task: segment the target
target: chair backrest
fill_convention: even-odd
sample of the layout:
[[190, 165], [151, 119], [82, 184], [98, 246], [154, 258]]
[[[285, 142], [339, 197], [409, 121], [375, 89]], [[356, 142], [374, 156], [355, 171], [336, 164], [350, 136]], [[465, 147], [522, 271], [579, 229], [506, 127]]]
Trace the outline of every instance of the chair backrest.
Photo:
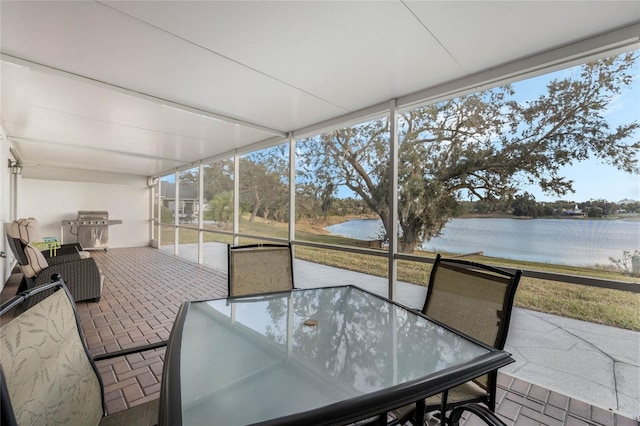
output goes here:
[[497, 349], [503, 349], [506, 341], [514, 298], [521, 275], [520, 269], [512, 273], [493, 267], [458, 259], [444, 259], [438, 254], [432, 270], [426, 299], [422, 312], [426, 315]]
[[266, 293], [294, 289], [293, 272], [293, 263], [291, 245], [267, 244], [257, 244], [255, 245], [234, 246], [228, 245], [228, 288], [230, 297]]
[[14, 237], [7, 233], [6, 236], [8, 244], [16, 259], [18, 265], [23, 266], [28, 264], [28, 260], [25, 253], [23, 245], [20, 239]]
[[12, 237], [20, 239], [24, 245], [35, 242], [44, 241], [38, 232], [39, 224], [35, 218], [31, 217], [29, 218], [22, 218], [12, 221], [9, 225], [9, 231]]
[[42, 253], [30, 244], [25, 245], [19, 238], [12, 237], [10, 234], [7, 234], [7, 240], [10, 248], [23, 275], [23, 280], [18, 290], [21, 291], [28, 288], [32, 288], [35, 284], [35, 279], [40, 272], [49, 266], [48, 262]]
[[1, 416], [3, 425], [58, 424], [81, 425], [97, 425], [104, 413], [104, 398], [101, 379], [95, 364], [90, 356], [80, 327], [74, 302], [63, 281], [61, 280], [19, 294], [1, 306], [0, 314], [6, 313], [38, 293], [58, 290], [2, 326], [0, 336], [0, 367]]

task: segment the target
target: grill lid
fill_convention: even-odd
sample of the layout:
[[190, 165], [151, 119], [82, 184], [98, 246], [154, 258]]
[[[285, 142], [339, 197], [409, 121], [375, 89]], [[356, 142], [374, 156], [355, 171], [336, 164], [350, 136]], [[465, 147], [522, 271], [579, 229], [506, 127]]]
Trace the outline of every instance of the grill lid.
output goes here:
[[76, 222], [77, 226], [85, 227], [88, 226], [108, 226], [109, 222], [108, 217], [109, 215], [107, 211], [78, 211]]
[[77, 221], [85, 221], [108, 220], [109, 215], [108, 211], [78, 211]]

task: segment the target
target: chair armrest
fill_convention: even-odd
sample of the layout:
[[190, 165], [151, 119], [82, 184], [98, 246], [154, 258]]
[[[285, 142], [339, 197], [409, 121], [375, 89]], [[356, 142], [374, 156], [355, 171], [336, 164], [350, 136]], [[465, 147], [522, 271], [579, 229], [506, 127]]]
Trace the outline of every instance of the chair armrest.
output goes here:
[[[73, 261], [82, 259], [77, 251], [76, 253], [64, 254], [59, 254], [55, 256], [49, 257], [45, 255], [45, 257], [49, 265], [49, 266], [56, 265]], [[48, 251], [45, 252], [48, 255]]]
[[61, 247], [63, 249], [70, 249], [72, 248], [76, 250], [77, 251], [82, 251], [83, 249], [80, 243], [65, 243], [67, 244], [62, 244]]
[[166, 340], [164, 341], [158, 342], [145, 345], [121, 350], [108, 353], [100, 354], [94, 356], [93, 359], [95, 361], [99, 361], [129, 355], [131, 354], [164, 347], [168, 344]]
[[54, 259], [58, 257], [70, 255], [75, 257], [76, 259], [80, 259], [79, 251], [83, 250], [80, 245], [76, 243], [70, 244], [64, 244], [59, 247], [55, 250], [56, 255], [52, 256], [50, 254], [50, 250], [46, 249], [47, 250], [40, 250], [49, 263], [51, 263], [51, 259]]
[[476, 403], [469, 403], [456, 407], [451, 411], [448, 424], [453, 426], [457, 426], [463, 413], [467, 411], [472, 413], [476, 416], [484, 421], [487, 425], [494, 426], [507, 426], [496, 415], [487, 408]]

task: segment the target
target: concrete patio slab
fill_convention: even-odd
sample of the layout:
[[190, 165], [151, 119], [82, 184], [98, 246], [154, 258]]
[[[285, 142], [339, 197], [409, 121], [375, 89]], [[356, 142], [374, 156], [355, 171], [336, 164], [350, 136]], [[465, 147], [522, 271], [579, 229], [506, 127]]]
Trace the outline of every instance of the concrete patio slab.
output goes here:
[[506, 347], [518, 361], [504, 368], [504, 372], [551, 389], [557, 389], [564, 394], [589, 403], [636, 419], [640, 417], [640, 333], [632, 331], [516, 308], [512, 318], [512, 325]]
[[[640, 333], [518, 308], [514, 308], [510, 330], [505, 349], [512, 353], [516, 362], [500, 370], [521, 379], [615, 413], [619, 413], [630, 418], [640, 419], [640, 400], [637, 396], [640, 391]], [[295, 260], [296, 286], [305, 287], [327, 285], [355, 284], [386, 297], [388, 284], [386, 279], [303, 261]], [[426, 294], [426, 288], [398, 282], [396, 301], [412, 308], [421, 308]]]

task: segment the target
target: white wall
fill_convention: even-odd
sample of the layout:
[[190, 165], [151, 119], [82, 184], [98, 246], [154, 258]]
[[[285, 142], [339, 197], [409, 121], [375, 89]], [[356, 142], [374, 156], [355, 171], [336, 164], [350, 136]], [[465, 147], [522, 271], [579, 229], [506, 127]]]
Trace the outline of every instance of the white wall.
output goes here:
[[[109, 212], [109, 218], [122, 220], [123, 224], [109, 227], [109, 248], [148, 246], [150, 242], [149, 231], [149, 196], [150, 190], [146, 185], [146, 178], [132, 179], [128, 184], [114, 183], [79, 182], [56, 180], [35, 179], [22, 177], [18, 207], [18, 217], [34, 217], [38, 220], [40, 235], [61, 237], [61, 220], [76, 220], [78, 210], [105, 210]], [[77, 241], [68, 234], [69, 227], [65, 226], [64, 243]]]
[[4, 229], [4, 223], [11, 221], [11, 181], [8, 167], [8, 161], [10, 157], [9, 143], [6, 137], [4, 130], [0, 126], [0, 224], [1, 230], [0, 247], [0, 251], [7, 256], [0, 258], [0, 292], [11, 272], [11, 264], [13, 257], [7, 244]]

